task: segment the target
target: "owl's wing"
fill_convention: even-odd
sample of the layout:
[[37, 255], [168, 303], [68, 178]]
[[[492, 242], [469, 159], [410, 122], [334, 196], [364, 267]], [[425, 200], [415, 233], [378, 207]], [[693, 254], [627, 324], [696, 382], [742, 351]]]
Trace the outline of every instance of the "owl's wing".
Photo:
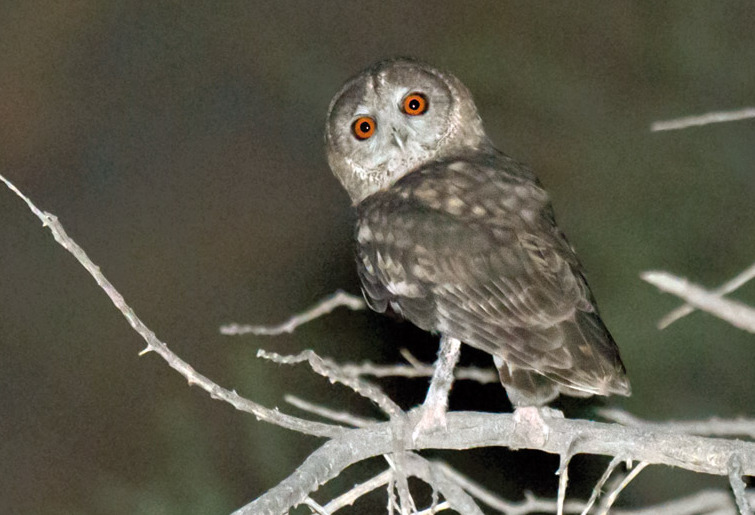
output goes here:
[[512, 366], [542, 374], [565, 387], [590, 394], [629, 393], [629, 387], [615, 343], [600, 318], [575, 254], [556, 224], [544, 191], [530, 178], [510, 178], [468, 165], [462, 170], [445, 169], [409, 174], [392, 188], [374, 195], [360, 205], [357, 233], [359, 273], [366, 299], [372, 308], [383, 312], [389, 304], [422, 329], [445, 333], [492, 354]]

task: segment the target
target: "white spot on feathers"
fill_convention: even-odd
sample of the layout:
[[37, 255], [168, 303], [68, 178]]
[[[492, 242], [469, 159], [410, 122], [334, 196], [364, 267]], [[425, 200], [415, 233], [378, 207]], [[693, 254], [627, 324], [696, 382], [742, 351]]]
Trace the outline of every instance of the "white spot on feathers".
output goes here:
[[446, 210], [451, 214], [456, 215], [460, 215], [464, 210], [465, 203], [459, 198], [455, 196], [453, 196], [446, 199], [444, 206]]
[[386, 284], [386, 288], [393, 294], [398, 296], [409, 297], [413, 297], [415, 298], [421, 296], [421, 292], [419, 286], [414, 283], [410, 283], [406, 281], [401, 281], [399, 282], [391, 282]]
[[359, 243], [363, 243], [370, 242], [373, 237], [372, 231], [370, 230], [369, 226], [365, 224], [361, 224], [358, 230], [357, 239]]

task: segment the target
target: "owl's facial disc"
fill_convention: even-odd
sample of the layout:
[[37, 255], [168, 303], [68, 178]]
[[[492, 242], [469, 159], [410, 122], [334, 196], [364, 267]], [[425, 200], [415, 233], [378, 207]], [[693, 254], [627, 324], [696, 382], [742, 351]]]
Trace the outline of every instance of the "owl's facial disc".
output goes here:
[[487, 140], [473, 102], [466, 88], [453, 76], [445, 75], [430, 67], [410, 60], [394, 60], [379, 63], [347, 83], [331, 104], [326, 133], [328, 157], [331, 167], [355, 203], [380, 190], [389, 187], [406, 174], [433, 160], [443, 158]]

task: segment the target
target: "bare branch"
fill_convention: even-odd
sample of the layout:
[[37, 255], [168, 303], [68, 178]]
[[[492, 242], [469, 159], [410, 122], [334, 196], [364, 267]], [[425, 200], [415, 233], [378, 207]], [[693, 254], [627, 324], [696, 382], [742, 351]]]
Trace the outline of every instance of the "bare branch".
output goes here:
[[362, 310], [366, 308], [364, 300], [360, 297], [338, 290], [333, 294], [326, 297], [305, 311], [295, 315], [279, 325], [271, 326], [253, 325], [229, 324], [221, 326], [220, 330], [221, 334], [228, 335], [242, 335], [246, 334], [263, 335], [277, 335], [294, 332], [296, 328], [315, 319], [328, 314], [338, 307], [343, 306], [347, 307], [352, 310]]
[[731, 487], [735, 497], [737, 505], [741, 515], [750, 515], [753, 513], [750, 507], [746, 494], [746, 485], [742, 478], [742, 465], [741, 458], [735, 454], [731, 458], [729, 464], [729, 471], [728, 475]]
[[461, 487], [454, 482], [448, 479], [443, 472], [434, 467], [432, 463], [417, 455], [410, 453], [405, 455], [406, 460], [405, 465], [407, 474], [421, 479], [435, 488], [440, 492], [453, 509], [462, 514], [477, 515], [484, 515], [471, 496], [464, 491]]
[[556, 511], [557, 515], [563, 515], [566, 496], [566, 492], [568, 484], [568, 466], [573, 455], [571, 452], [567, 451], [567, 453], [561, 455], [561, 463], [558, 472], [559, 478], [557, 500], [557, 509]]
[[313, 512], [319, 515], [331, 515], [326, 510], [315, 501], [309, 497], [304, 500], [303, 504], [307, 505]]
[[451, 508], [451, 504], [444, 501], [431, 508], [426, 509], [419, 512], [415, 515], [432, 515]]
[[394, 453], [389, 455], [382, 456], [388, 463], [393, 473], [392, 480], [392, 487], [398, 495], [398, 507], [401, 514], [406, 515], [414, 514], [417, 510], [415, 502], [409, 488], [407, 469], [407, 453], [402, 450], [399, 444], [400, 439], [396, 439], [394, 443]]
[[624, 460], [621, 456], [616, 456], [611, 461], [607, 467], [606, 470], [593, 489], [592, 493], [580, 515], [586, 515], [592, 507], [599, 496], [600, 496], [601, 490], [606, 483], [613, 472]]
[[[733, 514], [735, 507], [729, 493], [719, 490], [705, 490], [683, 498], [666, 501], [660, 504], [640, 508], [628, 509], [615, 508], [610, 511], [611, 515], [696, 515]], [[557, 508], [557, 502], [553, 500], [538, 499], [528, 492], [524, 501], [517, 503], [512, 503], [500, 500], [494, 505], [485, 503], [506, 515], [529, 515], [537, 513], [553, 513]], [[564, 512], [570, 514], [586, 513], [586, 505], [578, 500], [565, 503]]]
[[[370, 376], [379, 378], [388, 377], [398, 377], [415, 378], [432, 376], [435, 370], [432, 364], [421, 362], [405, 349], [401, 349], [401, 354], [407, 361], [409, 365], [379, 365], [366, 361], [360, 364], [345, 363], [338, 366], [344, 374], [356, 377], [363, 376]], [[498, 374], [495, 370], [472, 367], [458, 367], [454, 369], [454, 380], [471, 380], [483, 384], [496, 383], [500, 381]]]
[[746, 119], [755, 118], [755, 108], [745, 108], [735, 111], [724, 111], [712, 112], [701, 115], [685, 117], [671, 120], [653, 122], [650, 129], [652, 132], [682, 129], [691, 127]]
[[741, 417], [734, 419], [723, 419], [715, 417], [702, 421], [671, 421], [655, 422], [642, 419], [622, 410], [613, 408], [607, 408], [599, 410], [600, 415], [607, 419], [624, 425], [655, 429], [663, 431], [675, 431], [681, 433], [709, 436], [731, 437], [736, 436], [746, 436], [755, 440], [755, 419]]
[[354, 503], [358, 499], [368, 493], [384, 485], [388, 484], [393, 473], [389, 468], [383, 472], [367, 481], [356, 485], [350, 490], [329, 502], [324, 507], [328, 513], [334, 513], [339, 510]]
[[[712, 294], [722, 296], [734, 291], [755, 277], [755, 263], [717, 289], [711, 291]], [[658, 322], [658, 329], [664, 329], [674, 322], [694, 312], [695, 308], [689, 304], [684, 304], [670, 312]]]
[[[308, 458], [292, 475], [237, 513], [285, 513], [293, 506], [306, 503], [317, 513], [328, 513], [329, 508], [319, 505], [308, 495], [353, 463], [379, 455], [391, 455], [402, 460], [403, 473], [421, 478], [443, 495], [446, 501], [438, 503], [436, 496], [429, 513], [451, 508], [463, 513], [481, 513], [472, 496], [486, 496], [486, 503], [500, 501], [467, 480], [463, 485], [457, 477], [407, 450], [416, 449], [463, 449], [494, 446], [537, 449], [562, 456], [569, 456], [586, 453], [625, 457], [642, 463], [632, 471], [635, 475], [647, 464], [663, 464], [700, 472], [728, 476], [740, 511], [748, 513], [752, 495], [746, 488], [741, 476], [755, 474], [755, 443], [700, 437], [656, 427], [630, 427], [579, 420], [552, 418], [548, 420], [549, 435], [545, 441], [535, 441], [524, 437], [511, 414], [448, 413], [446, 430], [419, 434], [415, 442], [411, 435], [419, 413], [405, 413], [379, 389], [361, 379], [347, 376], [333, 363], [308, 350], [292, 358], [265, 353], [265, 357], [283, 363], [306, 361], [317, 371], [333, 381], [340, 381], [379, 404], [391, 417], [390, 422], [374, 423], [357, 418], [348, 419], [349, 423], [368, 426], [352, 429], [292, 417], [264, 407], [219, 386], [200, 374], [173, 353], [139, 318], [86, 254], [66, 233], [54, 215], [41, 211], [12, 184], [0, 176], [7, 186], [26, 202], [30, 209], [51, 231], [56, 241], [69, 251], [90, 274], [147, 344], [142, 354], [154, 351], [191, 383], [199, 385], [214, 398], [223, 400], [268, 422], [308, 434], [331, 438]], [[701, 502], [709, 502], [710, 510], [719, 513], [732, 506], [716, 492], [708, 492], [698, 498], [691, 497], [668, 503], [652, 511], [615, 509], [614, 513], [700, 513]], [[683, 297], [696, 307], [707, 303], [711, 294], [700, 289], [704, 295], [693, 290], [692, 300]], [[328, 418], [335, 418], [335, 412], [300, 402], [301, 406]], [[679, 506], [695, 506], [697, 511], [667, 511], [674, 503]], [[573, 514], [574, 503], [565, 503], [562, 509]], [[384, 478], [367, 481], [377, 489]], [[364, 485], [349, 497], [368, 491]], [[543, 501], [559, 509], [560, 502]], [[503, 511], [509, 514], [532, 513], [525, 511]], [[392, 472], [386, 482], [392, 482], [397, 476]], [[624, 481], [624, 485], [633, 478], [631, 473]], [[660, 274], [665, 281], [668, 274]]]
[[704, 490], [679, 499], [667, 501], [655, 506], [633, 509], [615, 509], [611, 510], [611, 515], [725, 515], [733, 515], [736, 508], [731, 499], [731, 495], [727, 492], [720, 490]]
[[[613, 515], [671, 515], [732, 514], [736, 508], [729, 493], [721, 490], [706, 490], [678, 499], [670, 500], [657, 505], [631, 509], [610, 509]], [[528, 492], [522, 502], [513, 502], [502, 499], [445, 463], [433, 461], [431, 465], [478, 500], [506, 515], [528, 515], [536, 513], [552, 513], [558, 509], [558, 500], [538, 499]], [[564, 504], [564, 513], [586, 515], [593, 503], [591, 502], [569, 501]], [[610, 474], [623, 460], [617, 457], [612, 461], [600, 482], [604, 484]], [[752, 502], [753, 493], [745, 493], [746, 502]], [[617, 485], [628, 482], [626, 477], [618, 480]], [[364, 484], [377, 480], [382, 474]], [[445, 508], [442, 502], [437, 508]], [[330, 503], [325, 508], [330, 508]]]
[[284, 400], [290, 404], [300, 409], [340, 423], [346, 424], [355, 427], [365, 427], [373, 423], [378, 422], [377, 420], [357, 416], [346, 412], [333, 410], [329, 408], [312, 403], [293, 395], [285, 395]]
[[286, 356], [260, 349], [257, 353], [258, 357], [282, 364], [295, 364], [307, 362], [314, 371], [334, 382], [339, 382], [347, 386], [359, 394], [371, 400], [381, 408], [388, 416], [393, 417], [403, 416], [405, 412], [377, 387], [363, 380], [345, 375], [341, 373], [338, 366], [331, 360], [322, 358], [309, 349], [293, 356]]
[[498, 414], [467, 412], [452, 412], [447, 415], [447, 430], [420, 434], [415, 445], [406, 430], [413, 427], [413, 419], [399, 419], [352, 430], [327, 442], [312, 454], [293, 474], [252, 503], [236, 512], [242, 514], [265, 513], [284, 513], [292, 506], [299, 504], [313, 490], [336, 476], [349, 465], [374, 456], [395, 452], [397, 445], [403, 445], [405, 449], [464, 449], [495, 446], [529, 448], [562, 455], [570, 450], [575, 454], [623, 455], [633, 460], [679, 467], [698, 472], [728, 476], [730, 469], [729, 463], [731, 456], [738, 455], [742, 466], [741, 475], [755, 475], [755, 443], [709, 438], [580, 420], [551, 418], [547, 420], [550, 431], [547, 441], [537, 445], [532, 442], [521, 445], [524, 440], [511, 414]]
[[666, 272], [658, 271], [649, 271], [641, 274], [642, 279], [664, 291], [678, 296], [694, 307], [712, 314], [743, 330], [755, 333], [755, 309], [737, 301], [723, 298], [683, 279]]
[[614, 488], [611, 491], [607, 497], [605, 502], [601, 507], [600, 515], [606, 515], [613, 505], [618, 496], [628, 485], [649, 463], [645, 462], [641, 462], [631, 470], [631, 472]]
[[212, 398], [225, 401], [242, 411], [254, 414], [257, 418], [283, 427], [315, 436], [332, 437], [342, 434], [343, 429], [337, 426], [304, 420], [269, 409], [240, 396], [236, 392], [225, 389], [195, 371], [191, 366], [176, 355], [146, 326], [125, 301], [123, 297], [105, 277], [80, 246], [69, 237], [56, 217], [49, 213], [40, 210], [8, 180], [0, 174], [0, 179], [27, 204], [29, 208], [53, 234], [54, 239], [77, 259], [93, 278], [127, 320], [131, 326], [146, 342], [147, 346], [140, 355], [153, 351], [159, 355], [175, 370], [185, 377], [190, 385], [196, 384], [208, 392]]
[[[542, 512], [554, 512], [557, 508], [557, 501], [539, 500], [527, 492], [524, 502], [513, 502], [502, 499], [484, 487], [443, 462], [434, 462], [434, 465], [453, 481], [474, 497], [486, 505], [508, 515], [525, 515]], [[582, 509], [583, 503], [579, 502], [566, 502], [564, 506], [565, 513], [577, 513]]]
[[448, 478], [480, 501], [489, 506], [505, 512], [509, 505], [507, 502], [456, 470], [445, 462], [433, 461], [433, 465]]

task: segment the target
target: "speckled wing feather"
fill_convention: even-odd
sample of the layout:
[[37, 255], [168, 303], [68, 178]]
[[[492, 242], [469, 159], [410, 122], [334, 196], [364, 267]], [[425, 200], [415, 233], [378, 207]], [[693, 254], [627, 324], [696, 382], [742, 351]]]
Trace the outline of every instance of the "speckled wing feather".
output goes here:
[[443, 333], [492, 354], [512, 401], [521, 405], [545, 403], [560, 392], [574, 395], [629, 394], [629, 384], [614, 341], [602, 322], [573, 250], [555, 223], [548, 197], [528, 168], [501, 154], [477, 154], [468, 158], [436, 162], [410, 173], [390, 187], [363, 200], [358, 207], [358, 267], [365, 297], [372, 308], [383, 312], [389, 305], [421, 328]]

